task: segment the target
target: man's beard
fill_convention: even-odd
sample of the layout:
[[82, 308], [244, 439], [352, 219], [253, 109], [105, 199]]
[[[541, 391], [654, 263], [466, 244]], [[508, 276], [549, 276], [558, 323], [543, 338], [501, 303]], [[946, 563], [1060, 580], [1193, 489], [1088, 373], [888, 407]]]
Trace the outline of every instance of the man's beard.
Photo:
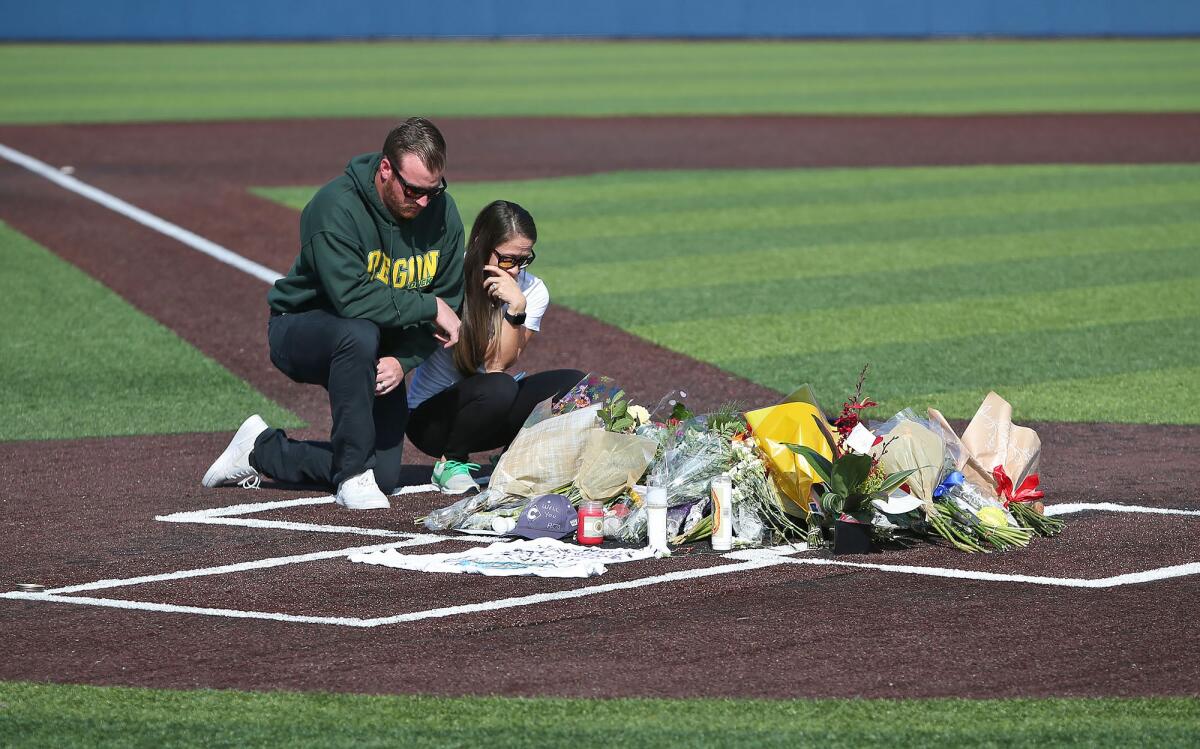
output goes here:
[[401, 221], [410, 220], [416, 217], [424, 208], [417, 203], [405, 201], [401, 202], [394, 201], [390, 194], [384, 194], [383, 199], [385, 206], [397, 221]]

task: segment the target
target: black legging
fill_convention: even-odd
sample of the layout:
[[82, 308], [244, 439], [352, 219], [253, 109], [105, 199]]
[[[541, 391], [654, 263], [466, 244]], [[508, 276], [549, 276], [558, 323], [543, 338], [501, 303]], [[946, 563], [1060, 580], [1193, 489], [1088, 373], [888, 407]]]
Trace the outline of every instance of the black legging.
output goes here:
[[565, 394], [585, 376], [581, 371], [564, 369], [543, 372], [517, 380], [507, 373], [485, 373], [468, 377], [425, 401], [411, 412], [406, 431], [408, 437], [417, 448], [428, 455], [466, 463], [471, 453], [507, 446], [514, 438], [536, 405], [547, 398], [558, 398]]

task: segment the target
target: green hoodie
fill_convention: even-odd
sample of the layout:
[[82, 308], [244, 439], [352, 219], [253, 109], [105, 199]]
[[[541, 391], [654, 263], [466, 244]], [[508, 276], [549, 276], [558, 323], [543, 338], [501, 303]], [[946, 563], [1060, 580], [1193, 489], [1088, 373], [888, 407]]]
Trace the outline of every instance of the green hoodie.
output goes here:
[[348, 163], [345, 173], [322, 187], [304, 208], [300, 223], [301, 250], [291, 269], [268, 293], [269, 308], [278, 313], [297, 313], [321, 308], [341, 317], [366, 319], [381, 327], [380, 356], [395, 356], [407, 372], [414, 368], [440, 345], [434, 339], [437, 296], [458, 312], [462, 302], [464, 239], [462, 222], [453, 199], [446, 193], [431, 201], [414, 220], [397, 221], [385, 207], [373, 182], [383, 155], [376, 153], [355, 157]]

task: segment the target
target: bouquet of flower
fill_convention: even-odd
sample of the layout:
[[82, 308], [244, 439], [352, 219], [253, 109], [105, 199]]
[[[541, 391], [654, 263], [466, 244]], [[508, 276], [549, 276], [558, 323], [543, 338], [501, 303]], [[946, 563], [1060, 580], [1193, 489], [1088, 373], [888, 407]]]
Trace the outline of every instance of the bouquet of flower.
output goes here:
[[832, 449], [822, 433], [826, 420], [809, 386], [804, 385], [788, 396], [782, 403], [766, 408], [745, 412], [745, 420], [778, 492], [781, 510], [798, 518], [807, 518], [813, 485], [819, 478], [809, 462], [788, 447], [789, 443], [805, 445], [815, 450], [828, 459], [833, 457]]
[[531, 497], [550, 492], [575, 478], [590, 434], [601, 429], [598, 417], [599, 405], [591, 405], [548, 418], [520, 431], [509, 447], [502, 455], [491, 476], [488, 488], [504, 494]]
[[810, 538], [817, 542], [836, 522], [872, 526], [876, 512], [873, 500], [884, 500], [919, 469], [915, 466], [889, 472], [881, 462], [887, 451], [887, 443], [876, 451], [877, 439], [861, 422], [861, 411], [877, 405], [862, 393], [867, 369], [863, 368], [853, 395], [844, 403], [840, 414], [833, 424], [839, 436], [835, 438], [822, 418], [813, 417], [816, 428], [824, 440], [831, 457], [807, 444], [785, 443], [787, 448], [803, 458], [820, 479], [821, 491], [811, 505], [809, 519]]
[[432, 530], [498, 531], [507, 527], [534, 495], [551, 492], [567, 495], [576, 504], [585, 499], [604, 502], [604, 536], [632, 544], [647, 539], [647, 514], [638, 482], [666, 488], [668, 537], [673, 544], [695, 542], [711, 536], [713, 519], [710, 486], [714, 477], [725, 473], [731, 478], [734, 540], [738, 546], [762, 545], [804, 536], [817, 547], [832, 533], [836, 552], [851, 551], [842, 541], [943, 539], [961, 550], [973, 552], [1024, 547], [1035, 533], [1052, 536], [1063, 524], [1040, 513], [1036, 468], [1041, 444], [1032, 430], [1012, 425], [1009, 405], [992, 392], [960, 440], [938, 411], [930, 409], [927, 421], [906, 409], [882, 424], [864, 424], [863, 413], [876, 405], [863, 391], [867, 368], [834, 420], [827, 420], [808, 387], [800, 388], [779, 405], [744, 413], [732, 403], [704, 416], [693, 416], [679, 400], [683, 391], [673, 391], [650, 410], [631, 403], [612, 379], [590, 374], [562, 399], [542, 404], [501, 458], [486, 491], [430, 513], [423, 521]]
[[453, 529], [464, 530], [485, 530], [492, 527], [493, 518], [502, 515], [516, 518], [530, 500], [530, 497], [511, 495], [490, 488], [482, 492], [463, 498], [446, 507], [435, 509], [426, 516], [417, 519], [428, 529], [435, 532]]
[[654, 464], [649, 472], [650, 481], [665, 487], [668, 501], [668, 534], [674, 544], [693, 542], [710, 536], [712, 524], [710, 485], [713, 478], [729, 471], [735, 460], [730, 442], [732, 433], [739, 430], [740, 419], [735, 406], [727, 405], [710, 415], [691, 418], [668, 427], [662, 458]]
[[[1040, 439], [1034, 430], [1012, 424], [1012, 406], [995, 392], [989, 392], [959, 441], [956, 436], [946, 438], [959, 444], [961, 452], [958, 461], [966, 482], [984, 497], [996, 500], [1023, 526], [1042, 536], [1052, 536], [1060, 533], [1064, 525], [1060, 519], [1045, 516], [1041, 500], [1044, 494], [1038, 487], [1039, 479], [1037, 472], [1041, 449]], [[931, 419], [939, 422], [951, 436], [953, 431], [937, 411], [930, 409]]]

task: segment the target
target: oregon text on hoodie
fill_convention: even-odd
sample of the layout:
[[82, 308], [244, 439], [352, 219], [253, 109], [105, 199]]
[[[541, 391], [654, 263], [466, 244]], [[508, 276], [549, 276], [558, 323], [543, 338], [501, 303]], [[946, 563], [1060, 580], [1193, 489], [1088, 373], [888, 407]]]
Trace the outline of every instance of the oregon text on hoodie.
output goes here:
[[433, 338], [437, 296], [458, 312], [462, 301], [463, 226], [454, 201], [446, 192], [431, 201], [414, 219], [397, 221], [383, 204], [373, 182], [383, 155], [376, 153], [356, 157], [348, 163], [345, 173], [322, 187], [305, 207], [300, 222], [301, 252], [286, 276], [276, 282], [267, 297], [272, 311], [291, 314], [321, 308], [341, 317], [366, 319], [381, 327], [380, 356], [395, 356], [407, 372], [429, 356], [438, 344]]

